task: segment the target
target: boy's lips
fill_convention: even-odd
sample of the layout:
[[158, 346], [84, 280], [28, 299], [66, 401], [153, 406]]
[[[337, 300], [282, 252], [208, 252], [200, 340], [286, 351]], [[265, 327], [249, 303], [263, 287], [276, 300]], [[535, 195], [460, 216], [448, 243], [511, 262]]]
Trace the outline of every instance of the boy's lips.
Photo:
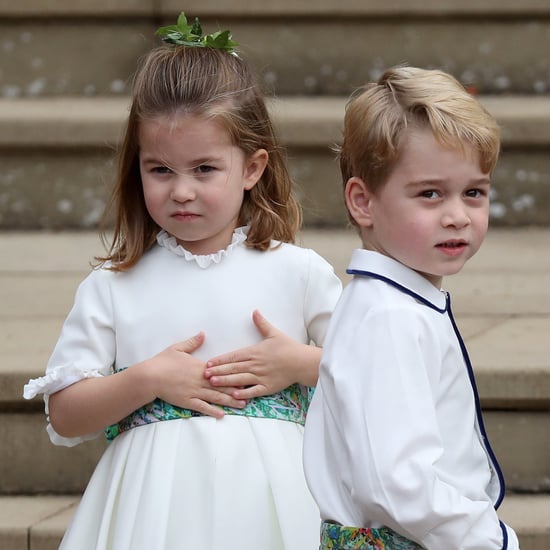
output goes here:
[[435, 246], [442, 247], [449, 247], [451, 248], [463, 246], [467, 245], [467, 241], [460, 239], [456, 239], [454, 240], [448, 240], [438, 244]]
[[436, 247], [441, 250], [448, 254], [452, 255], [461, 253], [468, 245], [467, 241], [460, 239], [451, 239], [453, 240], [448, 240], [437, 244]]

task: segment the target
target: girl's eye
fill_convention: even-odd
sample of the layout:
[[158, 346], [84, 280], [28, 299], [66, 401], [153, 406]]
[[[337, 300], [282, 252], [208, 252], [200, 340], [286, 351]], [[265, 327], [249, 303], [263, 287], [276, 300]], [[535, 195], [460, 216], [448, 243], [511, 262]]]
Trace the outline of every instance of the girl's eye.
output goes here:
[[172, 173], [171, 169], [165, 166], [156, 166], [151, 169], [151, 170], [153, 173], [162, 174], [167, 174]]
[[207, 174], [214, 170], [214, 167], [213, 167], [209, 165], [200, 165], [196, 167], [196, 170], [198, 174]]

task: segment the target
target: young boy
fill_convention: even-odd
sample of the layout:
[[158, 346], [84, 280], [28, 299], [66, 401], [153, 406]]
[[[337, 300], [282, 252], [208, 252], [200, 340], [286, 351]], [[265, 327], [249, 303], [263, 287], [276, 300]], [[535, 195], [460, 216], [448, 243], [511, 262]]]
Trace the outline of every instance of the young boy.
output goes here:
[[499, 520], [496, 511], [505, 493], [502, 475], [486, 436], [472, 367], [451, 312], [449, 295], [440, 289], [443, 276], [457, 273], [479, 248], [488, 229], [490, 178], [499, 154], [499, 129], [492, 116], [451, 76], [440, 71], [403, 67], [388, 70], [376, 83], [369, 84], [350, 100], [346, 112], [340, 160], [348, 212], [362, 239], [363, 249], [354, 250], [348, 272], [355, 276], [346, 288], [333, 316], [324, 349], [318, 385], [307, 417], [304, 450], [305, 475], [322, 516], [321, 549], [426, 549], [430, 550], [519, 549], [515, 532]]

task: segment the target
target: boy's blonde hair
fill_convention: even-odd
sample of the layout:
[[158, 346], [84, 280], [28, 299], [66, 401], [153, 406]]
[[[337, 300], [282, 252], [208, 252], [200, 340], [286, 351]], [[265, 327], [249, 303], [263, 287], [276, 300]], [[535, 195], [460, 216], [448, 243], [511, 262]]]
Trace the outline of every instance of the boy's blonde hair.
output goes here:
[[371, 192], [375, 193], [384, 185], [400, 157], [400, 142], [407, 128], [430, 129], [438, 141], [451, 147], [463, 147], [466, 143], [479, 153], [480, 168], [488, 174], [494, 170], [498, 157], [500, 145], [500, 132], [496, 121], [476, 99], [452, 76], [442, 71], [401, 66], [386, 70], [376, 83], [369, 83], [352, 95], [346, 107], [342, 145], [338, 149], [341, 171], [344, 187], [351, 177], [358, 177], [363, 180]]
[[[234, 145], [240, 148], [248, 158], [259, 149], [267, 150], [269, 159], [261, 179], [250, 191], [246, 191], [237, 223], [250, 225], [246, 245], [261, 250], [269, 249], [272, 238], [283, 242], [293, 242], [301, 223], [301, 209], [294, 195], [292, 182], [287, 169], [284, 152], [277, 139], [259, 83], [246, 62], [235, 55], [218, 49], [164, 45], [154, 49], [145, 56], [134, 80], [132, 103], [125, 133], [119, 155], [118, 174], [112, 193], [110, 208], [114, 213], [115, 225], [107, 256], [95, 258], [100, 264], [110, 261], [112, 270], [123, 271], [131, 268], [154, 243], [160, 229], [148, 213], [143, 194], [139, 165], [139, 145], [138, 134], [140, 123], [161, 116], [184, 114], [217, 119], [227, 131]], [[106, 231], [102, 231], [103, 241], [107, 242]]]

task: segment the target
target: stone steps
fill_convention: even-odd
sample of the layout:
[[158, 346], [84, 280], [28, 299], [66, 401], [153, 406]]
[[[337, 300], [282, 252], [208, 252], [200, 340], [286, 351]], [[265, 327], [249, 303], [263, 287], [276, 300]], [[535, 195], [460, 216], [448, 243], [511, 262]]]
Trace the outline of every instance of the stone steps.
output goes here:
[[[550, 89], [550, 60], [539, 54], [547, 48], [547, 37], [550, 27], [550, 5], [543, 0], [526, 0], [521, 3], [495, 0], [441, 1], [420, 0], [387, 2], [379, 0], [369, 2], [324, 0], [313, 4], [307, 0], [278, 0], [274, 2], [212, 0], [208, 2], [188, 1], [184, 7], [189, 16], [199, 15], [207, 32], [221, 28], [230, 28], [245, 54], [263, 75], [266, 83], [283, 95], [348, 95], [352, 89], [377, 75], [383, 67], [407, 62], [414, 65], [442, 67], [484, 93], [512, 93], [544, 94]], [[0, 84], [0, 96], [13, 97], [44, 95], [97, 95], [126, 93], [137, 60], [154, 42], [153, 32], [159, 25], [173, 22], [183, 5], [176, 0], [136, 0], [91, 2], [87, 0], [50, 2], [45, 6], [38, 0], [0, 6], [0, 32], [3, 44], [3, 60]]]
[[[128, 97], [55, 97], [0, 99], [0, 229], [25, 229], [94, 228], [100, 219], [114, 174], [114, 156], [124, 125], [129, 103]], [[501, 124], [503, 131], [503, 151], [493, 179], [492, 214], [493, 223], [508, 226], [549, 225], [550, 182], [550, 96], [517, 96], [479, 96], [481, 100]], [[333, 97], [281, 96], [269, 103], [283, 143], [288, 147], [290, 168], [305, 210], [306, 225], [343, 226], [346, 220], [338, 168], [331, 146], [339, 141], [346, 97]]]
[[[43, 496], [29, 497], [25, 496], [9, 497], [0, 497], [0, 548], [7, 550], [57, 550], [64, 531], [78, 503], [78, 497], [69, 495]], [[550, 528], [547, 520], [550, 513], [550, 497], [545, 495], [530, 497], [514, 495], [507, 498], [501, 506], [501, 515], [504, 521], [514, 527], [518, 535], [522, 550], [547, 550], [550, 546]]]
[[[495, 229], [479, 253], [459, 276], [447, 278], [446, 285], [453, 297], [453, 308], [476, 369], [478, 384], [491, 441], [503, 468], [509, 490], [525, 492], [550, 492], [550, 439], [547, 434], [550, 417], [550, 349], [547, 336], [550, 332], [550, 289], [545, 282], [550, 271], [550, 255], [544, 253], [550, 241], [550, 228]], [[92, 232], [62, 233], [0, 232], [0, 257], [5, 258], [0, 270], [0, 301], [4, 306], [0, 315], [0, 440], [11, 443], [0, 447], [0, 494], [77, 493], [83, 489], [105, 445], [100, 439], [71, 449], [56, 447], [50, 444], [46, 434], [42, 400], [24, 401], [21, 395], [23, 386], [29, 378], [41, 375], [58, 335], [63, 320], [71, 305], [77, 285], [87, 273], [89, 259], [102, 251], [97, 236]], [[346, 282], [345, 269], [351, 250], [359, 244], [354, 231], [341, 229], [321, 230], [306, 229], [303, 233], [303, 244], [317, 250], [333, 264], [339, 276]]]
[[[77, 494], [84, 490], [92, 472], [106, 446], [102, 438], [71, 448], [52, 446], [45, 431], [45, 420], [42, 408], [22, 413], [0, 411], [1, 422], [0, 433], [4, 441], [10, 441], [10, 445], [4, 445], [0, 451], [0, 494], [10, 495], [25, 494]], [[532, 492], [537, 493], [550, 492], [548, 429], [550, 414], [547, 410], [498, 411], [489, 409], [485, 406], [485, 423], [491, 442], [505, 476], [508, 490], [512, 492]]]
[[[79, 501], [79, 495], [20, 495], [12, 496], [0, 496], [0, 548], [7, 550], [56, 550]], [[500, 510], [501, 518], [514, 528], [518, 535], [522, 550], [547, 550], [550, 546], [550, 496], [543, 494], [530, 495], [508, 494]]]
[[[550, 289], [546, 283], [550, 267], [550, 255], [546, 254], [550, 240], [550, 228], [493, 228], [480, 252], [461, 274], [446, 280], [446, 287], [452, 294], [455, 314], [475, 366], [489, 434], [505, 475], [509, 492], [501, 510], [502, 517], [517, 530], [523, 550], [548, 550], [550, 546], [550, 439], [547, 432], [550, 419], [550, 348], [547, 336], [550, 331]], [[8, 550], [52, 550], [56, 548], [105, 443], [99, 440], [68, 449], [52, 446], [46, 436], [42, 402], [39, 398], [29, 402], [21, 400], [21, 388], [28, 378], [41, 374], [78, 284], [88, 271], [88, 261], [102, 249], [94, 232], [2, 232], [0, 236], [0, 255], [4, 260], [0, 267], [0, 374], [0, 440], [9, 444], [0, 446], [0, 548]], [[345, 269], [351, 250], [358, 245], [358, 239], [352, 230], [332, 229], [321, 230], [305, 229], [301, 243], [317, 250], [334, 265], [337, 273], [346, 283]]]
[[[252, 18], [276, 16], [312, 17], [355, 16], [378, 18], [391, 16], [412, 17], [433, 17], [492, 16], [496, 18], [528, 18], [549, 15], [549, 6], [545, 0], [524, 0], [519, 4], [513, 0], [464, 0], [460, 2], [445, 0], [435, 3], [424, 0], [394, 0], [390, 3], [384, 0], [371, 0], [367, 3], [354, 0], [340, 0], [337, 4], [331, 0], [320, 0], [313, 5], [306, 0], [278, 0], [267, 5], [261, 0], [235, 0], [229, 4], [221, 0], [211, 0], [205, 3], [198, 0], [190, 0], [185, 4], [189, 14], [201, 14], [212, 17], [235, 17]], [[115, 4], [110, 0], [96, 0], [92, 3], [86, 0], [58, 0], [44, 5], [41, 0], [27, 0], [23, 3], [12, 3], [1, 6], [3, 16], [7, 18], [18, 18], [31, 16], [37, 20], [55, 17], [107, 17], [116, 18], [132, 16], [151, 17], [171, 16], [181, 11], [181, 4], [176, 0], [118, 0]]]
[[[339, 140], [344, 100], [354, 88], [375, 77], [387, 66], [404, 63], [446, 69], [475, 90], [504, 125], [504, 150], [494, 178], [493, 222], [504, 225], [548, 224], [550, 196], [549, 136], [550, 132], [550, 59], [539, 54], [546, 49], [550, 26], [550, 4], [545, 0], [470, 0], [464, 1], [398, 0], [392, 1], [322, 0], [313, 5], [308, 0], [240, 1], [186, 2], [188, 16], [200, 15], [206, 33], [217, 28], [230, 28], [246, 56], [261, 74], [264, 84], [278, 96], [276, 115], [305, 210], [306, 224], [340, 226], [345, 223], [338, 172], [330, 147]], [[176, 0], [68, 1], [44, 2], [29, 0], [0, 6], [0, 30], [3, 58], [0, 74], [0, 207], [0, 228], [16, 229], [94, 228], [98, 223], [113, 175], [113, 159], [127, 107], [127, 96], [137, 59], [155, 43], [153, 32], [158, 26], [172, 22], [182, 7]]]
[[[403, 63], [446, 69], [468, 85], [500, 122], [503, 130], [503, 152], [493, 179], [492, 229], [484, 247], [461, 274], [445, 282], [453, 297], [453, 308], [475, 366], [488, 432], [506, 477], [509, 494], [502, 507], [502, 517], [518, 531], [523, 550], [550, 549], [550, 342], [550, 288], [547, 281], [550, 270], [550, 59], [545, 55], [550, 34], [550, 3], [546, 0], [392, 0], [316, 0], [232, 0], [186, 1], [184, 8], [188, 16], [199, 16], [206, 32], [230, 27], [243, 52], [260, 73], [267, 89], [277, 97], [270, 104], [276, 125], [289, 152], [289, 164], [305, 209], [304, 244], [317, 250], [331, 262], [345, 283], [345, 270], [351, 249], [359, 244], [356, 235], [346, 229], [339, 174], [331, 146], [339, 141], [346, 98], [352, 89], [378, 76], [384, 67]], [[57, 546], [105, 443], [99, 439], [70, 449], [51, 446], [46, 434], [42, 400], [24, 401], [21, 396], [23, 383], [42, 372], [78, 286], [93, 255], [102, 252], [95, 231], [113, 178], [115, 153], [127, 113], [131, 78], [138, 58], [156, 42], [152, 34], [158, 26], [172, 23], [183, 6], [176, 0], [57, 0], [53, 2], [29, 0], [0, 4], [0, 255], [0, 464], [0, 550], [53, 550]]]

